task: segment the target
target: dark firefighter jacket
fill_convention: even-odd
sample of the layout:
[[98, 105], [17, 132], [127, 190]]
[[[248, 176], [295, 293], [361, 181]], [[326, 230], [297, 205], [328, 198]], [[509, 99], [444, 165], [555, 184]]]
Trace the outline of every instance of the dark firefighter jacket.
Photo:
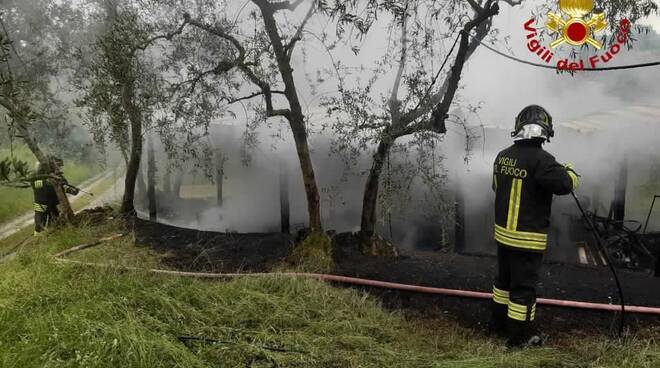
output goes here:
[[36, 180], [32, 182], [32, 186], [34, 194], [34, 212], [46, 212], [57, 213], [57, 206], [59, 202], [57, 195], [54, 188], [51, 183], [47, 180]]
[[531, 139], [518, 141], [498, 154], [494, 164], [493, 187], [496, 193], [495, 206], [495, 240], [502, 245], [520, 249], [535, 251], [545, 251], [547, 244], [547, 236], [550, 222], [551, 204], [553, 194], [560, 195], [569, 194], [573, 189], [575, 177], [570, 176], [565, 167], [558, 163], [552, 155], [542, 149], [541, 140]]

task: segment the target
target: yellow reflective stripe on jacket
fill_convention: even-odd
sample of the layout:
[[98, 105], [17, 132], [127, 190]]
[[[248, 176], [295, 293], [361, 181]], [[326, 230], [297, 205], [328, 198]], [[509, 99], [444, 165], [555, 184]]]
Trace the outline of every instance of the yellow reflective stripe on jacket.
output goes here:
[[[518, 304], [514, 302], [510, 301], [508, 305], [508, 312], [507, 314], [509, 318], [520, 321], [532, 321], [535, 319], [536, 303], [530, 308], [524, 305]], [[527, 318], [529, 313], [529, 319]]]
[[504, 290], [498, 289], [497, 287], [493, 286], [493, 301], [498, 304], [507, 305], [508, 305], [509, 299], [509, 292]]
[[498, 242], [512, 247], [529, 250], [542, 251], [546, 249], [547, 245], [547, 234], [521, 231], [517, 231], [519, 219], [522, 193], [523, 179], [517, 178], [512, 178], [511, 187], [509, 197], [509, 202], [506, 227], [495, 224], [494, 238]]
[[41, 204], [37, 203], [33, 203], [33, 207], [35, 212], [47, 212], [48, 210], [48, 206], [46, 205]]
[[567, 170], [567, 172], [570, 178], [572, 183], [572, 187], [573, 191], [576, 191], [578, 189], [579, 185], [579, 179], [577, 175], [571, 170]]
[[44, 184], [43, 181], [44, 180], [36, 180], [34, 183], [34, 188], [42, 188]]
[[518, 223], [518, 219], [520, 208], [521, 197], [522, 187], [522, 179], [515, 178], [512, 179], [511, 190], [509, 200], [509, 205], [507, 221], [507, 229], [516, 230]]

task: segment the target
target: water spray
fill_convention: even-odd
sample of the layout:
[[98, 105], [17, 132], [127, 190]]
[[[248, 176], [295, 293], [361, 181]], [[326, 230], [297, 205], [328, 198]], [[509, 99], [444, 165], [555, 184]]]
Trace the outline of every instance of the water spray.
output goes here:
[[620, 323], [617, 336], [622, 337], [625, 323], [625, 306], [623, 290], [615, 268], [602, 242], [602, 240], [594, 224], [588, 216], [582, 206], [582, 205], [574, 191], [570, 192], [575, 201], [577, 206], [588, 226], [590, 230], [593, 234], [599, 249], [605, 259], [610, 270], [614, 278], [618, 291], [621, 309]]
[[94, 196], [94, 194], [90, 192], [88, 192], [84, 190], [78, 188], [78, 190], [82, 193], [86, 194], [92, 197]]

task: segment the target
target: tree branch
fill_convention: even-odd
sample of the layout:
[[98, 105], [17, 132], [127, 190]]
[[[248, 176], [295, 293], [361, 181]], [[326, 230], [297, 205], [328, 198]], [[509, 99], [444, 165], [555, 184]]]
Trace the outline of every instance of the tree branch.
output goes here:
[[516, 6], [520, 5], [522, 2], [522, 0], [500, 0], [508, 4], [513, 7]]
[[373, 130], [385, 128], [389, 125], [388, 124], [382, 123], [365, 123], [357, 125], [357, 129], [363, 130], [361, 129], [375, 129]]
[[[223, 61], [218, 66], [215, 73], [228, 71], [235, 67], [239, 68], [249, 81], [258, 86], [266, 102], [266, 112], [268, 117], [277, 116], [283, 116], [288, 118], [292, 115], [290, 109], [274, 109], [272, 101], [272, 93], [270, 85], [265, 81], [258, 77], [245, 61], [246, 53], [245, 49], [237, 39], [220, 28], [207, 25], [196, 19], [192, 19], [188, 13], [184, 13], [184, 19], [190, 24], [212, 34], [227, 40], [232, 43], [239, 53], [235, 60], [231, 62]], [[252, 0], [263, 9], [266, 8], [272, 12], [271, 4], [267, 1], [263, 0]], [[280, 38], [279, 43], [273, 42], [276, 54], [280, 54], [284, 50]], [[298, 0], [296, 6], [303, 0]]]
[[[231, 104], [236, 103], [240, 101], [248, 100], [258, 96], [264, 95], [264, 94], [263, 90], [262, 92], [256, 92], [247, 96], [245, 96], [238, 98], [228, 100], [228, 104]], [[281, 91], [277, 90], [275, 91], [271, 91], [272, 94], [280, 94], [285, 95], [284, 91]]]
[[239, 41], [233, 36], [227, 33], [221, 28], [208, 25], [196, 19], [192, 19], [189, 13], [183, 13], [184, 21], [192, 25], [208, 32], [212, 34], [227, 40], [238, 50], [239, 54], [236, 60], [245, 60], [246, 51]]
[[475, 12], [476, 13], [480, 13], [484, 10], [483, 9], [475, 0], [466, 0]]
[[15, 112], [15, 108], [12, 103], [8, 100], [4, 98], [0, 97], [0, 105], [2, 105], [9, 113], [9, 115], [13, 115]]
[[400, 87], [400, 84], [406, 64], [407, 52], [407, 2], [404, 11], [402, 24], [401, 43], [401, 56], [399, 62], [399, 66], [390, 97], [389, 102], [390, 113], [393, 119], [393, 123], [399, 123], [400, 109], [400, 103], [398, 99], [398, 91]]
[[175, 36], [181, 34], [188, 23], [190, 19], [184, 16], [184, 20], [182, 24], [175, 30], [169, 33], [160, 35], [154, 36], [148, 39], [141, 45], [135, 47], [132, 51], [133, 55], [138, 49], [143, 51], [150, 45], [154, 42], [161, 39], [170, 40]]
[[183, 86], [190, 83], [190, 88], [188, 89], [188, 93], [192, 93], [192, 92], [196, 87], [200, 80], [202, 80], [205, 76], [213, 74], [220, 74], [217, 66], [215, 68], [208, 70], [199, 73], [193, 77], [180, 83], [176, 83], [172, 85], [172, 95], [177, 91]]
[[[443, 82], [438, 91], [420, 103], [418, 107], [406, 112], [401, 118], [402, 123], [405, 125], [413, 122], [426, 114], [441, 102], [448, 88], [449, 84], [450, 76], [448, 75]], [[466, 60], [470, 58], [472, 54], [476, 51], [480, 41], [486, 37], [490, 28], [492, 21], [491, 17], [488, 21], [478, 24], [476, 28], [476, 33], [474, 36], [475, 40], [472, 40], [469, 44], [466, 55]]]
[[469, 34], [474, 28], [499, 12], [499, 8], [498, 3], [492, 0], [488, 0], [483, 11], [465, 25], [461, 31], [461, 37], [459, 49], [447, 82], [447, 88], [441, 102], [433, 110], [432, 122], [422, 121], [418, 121], [417, 123], [409, 125], [404, 128], [404, 134], [410, 134], [425, 128], [429, 128], [433, 131], [440, 133], [445, 133], [446, 129], [444, 125], [450, 107], [455, 95], [461, 75], [463, 67], [467, 59], [468, 53], [470, 47], [469, 38]]
[[[274, 3], [270, 3], [268, 4], [271, 8], [273, 11], [286, 10], [294, 11], [297, 7], [305, 1], [306, 0], [296, 0], [292, 2], [290, 1], [283, 1]], [[268, 2], [267, 0], [265, 1]]]
[[314, 13], [314, 12], [317, 7], [317, 1], [315, 0], [314, 1], [304, 18], [301, 24], [298, 28], [288, 45], [286, 45], [284, 49], [288, 59], [290, 59], [293, 52], [294, 46], [295, 48], [296, 43], [302, 39], [302, 34], [305, 26]]
[[239, 68], [247, 77], [250, 81], [260, 87], [261, 91], [264, 96], [266, 104], [266, 112], [268, 117], [277, 116], [283, 116], [289, 118], [292, 112], [288, 109], [274, 109], [272, 101], [272, 92], [270, 88], [270, 85], [258, 77], [254, 73], [251, 69], [244, 65], [240, 65]]

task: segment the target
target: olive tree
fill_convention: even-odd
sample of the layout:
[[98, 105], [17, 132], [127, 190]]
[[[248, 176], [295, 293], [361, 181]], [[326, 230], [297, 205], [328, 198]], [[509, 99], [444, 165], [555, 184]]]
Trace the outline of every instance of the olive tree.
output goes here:
[[[166, 1], [186, 26], [186, 31], [175, 39], [175, 48], [171, 59], [170, 70], [176, 70], [180, 79], [173, 91], [184, 97], [190, 93], [204, 91], [215, 91], [226, 106], [237, 102], [262, 101], [253, 105], [252, 113], [259, 119], [279, 118], [287, 122], [293, 137], [304, 184], [310, 229], [313, 233], [322, 231], [320, 211], [320, 196], [308, 140], [309, 133], [304, 110], [301, 105], [292, 59], [307, 23], [319, 10], [324, 2], [316, 0], [310, 1], [299, 0], [285, 1], [252, 0], [247, 3], [237, 19], [229, 19], [227, 9], [238, 4], [227, 1], [198, 1], [194, 2]], [[304, 14], [294, 13], [304, 4]], [[287, 16], [298, 21], [286, 22]], [[218, 105], [211, 105], [211, 109], [217, 111]]]
[[77, 102], [79, 106], [85, 108], [88, 125], [98, 143], [102, 144], [109, 140], [118, 146], [126, 162], [125, 187], [121, 205], [121, 212], [127, 214], [135, 214], [134, 203], [136, 183], [138, 179], [143, 148], [144, 135], [149, 130], [167, 126], [167, 113], [163, 111], [168, 105], [167, 84], [148, 48], [158, 41], [172, 38], [180, 29], [168, 34], [157, 34], [156, 30], [140, 16], [139, 9], [134, 4], [109, 1], [105, 1], [99, 16], [103, 18], [104, 27], [88, 46], [80, 47], [76, 53], [76, 58], [79, 62], [74, 81], [81, 94]]
[[[374, 56], [373, 67], [363, 65], [359, 70], [372, 70], [372, 74], [365, 83], [351, 84], [344, 65], [339, 61], [333, 63], [339, 93], [335, 96], [325, 97], [323, 103], [329, 115], [337, 118], [331, 128], [338, 137], [338, 149], [369, 150], [373, 156], [364, 187], [360, 231], [361, 245], [372, 249], [377, 246], [376, 227], [378, 201], [382, 172], [388, 156], [397, 141], [405, 137], [412, 137], [423, 144], [431, 141], [419, 138], [430, 137], [445, 137], [448, 122], [458, 123], [465, 130], [465, 117], [453, 113], [452, 109], [458, 107], [457, 95], [464, 66], [483, 42], [498, 39], [498, 30], [492, 26], [501, 4], [518, 8], [529, 0], [475, 0], [459, 1], [415, 0], [357, 1], [339, 2], [328, 12], [338, 20], [338, 41], [356, 33], [361, 37], [370, 32], [382, 32], [384, 27], [373, 27], [383, 23], [383, 18], [390, 19], [386, 29], [389, 36], [384, 54]], [[649, 0], [640, 2], [629, 0], [620, 2], [595, 1], [595, 8], [605, 9], [611, 32], [618, 27], [617, 19], [625, 17], [633, 22], [657, 10], [656, 2]], [[530, 4], [533, 15], [544, 14], [553, 9], [557, 4]], [[332, 55], [339, 41], [330, 42], [327, 33], [320, 37]], [[377, 88], [384, 79], [391, 82], [389, 88]], [[465, 109], [474, 113], [474, 105], [463, 103]], [[388, 78], [388, 73], [394, 69], [394, 78]], [[361, 48], [353, 46], [353, 50], [358, 54]], [[603, 43], [608, 41], [607, 35], [602, 35]], [[349, 27], [357, 32], [346, 32]], [[469, 141], [471, 135], [465, 131]]]
[[[52, 81], [61, 75], [61, 49], [66, 47], [66, 42], [71, 31], [71, 19], [75, 18], [74, 13], [67, 4], [55, 4], [45, 0], [36, 2], [9, 1], [3, 4], [3, 11], [0, 15], [0, 105], [8, 119], [10, 135], [21, 138], [40, 163], [49, 164], [49, 157], [38, 137], [53, 136], [57, 128], [65, 125], [63, 106], [55, 92]], [[64, 218], [69, 221], [74, 215], [62, 186], [63, 180], [52, 178]]]

